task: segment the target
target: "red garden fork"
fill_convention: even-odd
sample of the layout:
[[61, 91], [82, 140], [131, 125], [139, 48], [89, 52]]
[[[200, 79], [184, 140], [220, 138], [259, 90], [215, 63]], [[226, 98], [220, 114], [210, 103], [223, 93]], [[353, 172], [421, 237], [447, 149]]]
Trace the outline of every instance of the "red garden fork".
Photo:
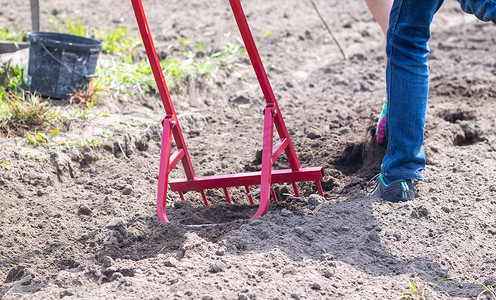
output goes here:
[[[248, 25], [247, 21], [239, 0], [229, 0], [247, 51], [264, 95], [267, 105], [264, 110], [264, 119], [262, 161], [261, 172], [255, 172], [232, 174], [197, 177], [194, 171], [164, 77], [147, 22], [141, 0], [131, 0], [139, 28], [166, 114], [162, 122], [163, 128], [159, 174], [157, 204], [157, 213], [160, 221], [168, 222], [166, 214], [166, 201], [168, 184], [172, 191], [177, 191], [183, 201], [184, 199], [183, 191], [199, 190], [205, 205], [209, 205], [204, 189], [222, 188], [226, 197], [227, 202], [231, 203], [227, 187], [244, 186], [251, 204], [254, 204], [249, 187], [251, 185], [260, 185], [260, 200], [258, 209], [252, 220], [267, 213], [270, 200], [270, 193], [276, 201], [276, 194], [271, 186], [274, 183], [291, 183], [296, 196], [299, 197], [299, 192], [295, 182], [310, 181], [315, 181], [320, 195], [323, 195], [321, 181], [323, 177], [323, 167], [302, 168], [297, 157], [279, 108]], [[272, 170], [273, 161], [284, 151], [292, 169]], [[181, 161], [187, 178], [169, 180], [169, 172]], [[274, 125], [280, 139], [273, 145]], [[171, 156], [172, 137], [173, 137], [177, 148]]]

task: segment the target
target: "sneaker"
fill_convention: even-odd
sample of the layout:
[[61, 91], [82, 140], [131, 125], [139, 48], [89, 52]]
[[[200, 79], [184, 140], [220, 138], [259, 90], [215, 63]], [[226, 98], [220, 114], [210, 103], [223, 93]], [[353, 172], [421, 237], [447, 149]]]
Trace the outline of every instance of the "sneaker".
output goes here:
[[387, 100], [386, 96], [383, 100], [383, 104], [382, 109], [380, 115], [378, 119], [376, 131], [376, 138], [377, 144], [383, 144], [385, 140], [385, 128], [387, 109]]
[[[413, 183], [410, 179], [405, 179], [395, 180], [388, 184], [384, 181], [382, 174], [377, 174], [367, 183], [366, 190], [369, 196], [373, 196], [391, 202], [400, 202], [412, 200], [415, 196], [415, 191]], [[369, 187], [375, 184], [375, 187], [370, 191]]]

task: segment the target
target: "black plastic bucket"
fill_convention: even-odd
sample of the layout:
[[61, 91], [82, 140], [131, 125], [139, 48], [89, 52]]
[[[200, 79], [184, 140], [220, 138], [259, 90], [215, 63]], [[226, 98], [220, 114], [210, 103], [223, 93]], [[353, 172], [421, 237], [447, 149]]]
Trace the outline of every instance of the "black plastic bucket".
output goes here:
[[95, 71], [99, 53], [102, 48], [102, 43], [96, 40], [74, 35], [50, 32], [29, 32], [28, 37], [30, 44], [27, 83], [29, 90], [51, 98], [63, 99], [67, 98], [76, 91], [84, 90], [88, 88], [88, 84], [92, 77], [97, 77]]

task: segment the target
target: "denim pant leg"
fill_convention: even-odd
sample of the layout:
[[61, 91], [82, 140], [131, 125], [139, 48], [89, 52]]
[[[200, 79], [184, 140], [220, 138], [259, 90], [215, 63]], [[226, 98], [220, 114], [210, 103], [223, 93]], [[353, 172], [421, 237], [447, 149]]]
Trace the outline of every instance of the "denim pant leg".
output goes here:
[[429, 50], [427, 43], [430, 37], [430, 25], [433, 17], [442, 4], [444, 0], [395, 0], [391, 11], [389, 28], [387, 38], [387, 57], [388, 61], [386, 73], [387, 97], [386, 136], [388, 140], [387, 153], [383, 160], [381, 173], [389, 180], [404, 179], [422, 179], [421, 171], [425, 168], [425, 157], [423, 145], [425, 121], [428, 93], [428, 70], [427, 59], [429, 55]]
[[462, 10], [468, 13], [472, 13], [478, 18], [483, 21], [491, 21], [496, 24], [496, 0], [457, 0], [460, 2]]

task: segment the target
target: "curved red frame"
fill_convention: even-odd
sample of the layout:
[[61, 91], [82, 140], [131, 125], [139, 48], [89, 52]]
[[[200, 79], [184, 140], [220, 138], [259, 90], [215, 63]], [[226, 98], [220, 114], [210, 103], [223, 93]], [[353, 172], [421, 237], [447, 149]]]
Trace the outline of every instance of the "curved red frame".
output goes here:
[[[305, 168], [301, 167], [279, 108], [248, 25], [246, 18], [239, 0], [229, 0], [235, 18], [249, 56], [267, 104], [264, 111], [263, 147], [262, 154], [262, 171], [256, 172], [196, 177], [194, 171], [165, 80], [147, 22], [141, 0], [131, 0], [139, 28], [166, 114], [162, 123], [163, 129], [157, 199], [157, 214], [160, 221], [169, 222], [166, 213], [166, 201], [168, 184], [172, 191], [178, 191], [180, 196], [184, 201], [183, 191], [199, 190], [205, 205], [209, 205], [204, 189], [223, 188], [227, 202], [232, 203], [227, 188], [237, 186], [244, 186], [251, 204], [254, 204], [249, 185], [260, 185], [260, 201], [258, 210], [252, 219], [266, 214], [269, 206], [271, 193], [274, 200], [277, 201], [275, 193], [272, 187], [272, 183], [291, 183], [296, 196], [300, 196], [295, 182], [308, 181], [315, 181], [317, 185], [319, 194], [323, 196], [321, 181], [324, 175], [322, 167]], [[272, 170], [273, 163], [284, 150], [291, 168], [292, 169]], [[169, 173], [177, 164], [181, 161], [187, 178], [169, 180]], [[273, 145], [274, 125], [279, 136], [279, 140]], [[176, 144], [176, 151], [171, 156], [171, 148], [172, 136]]]

